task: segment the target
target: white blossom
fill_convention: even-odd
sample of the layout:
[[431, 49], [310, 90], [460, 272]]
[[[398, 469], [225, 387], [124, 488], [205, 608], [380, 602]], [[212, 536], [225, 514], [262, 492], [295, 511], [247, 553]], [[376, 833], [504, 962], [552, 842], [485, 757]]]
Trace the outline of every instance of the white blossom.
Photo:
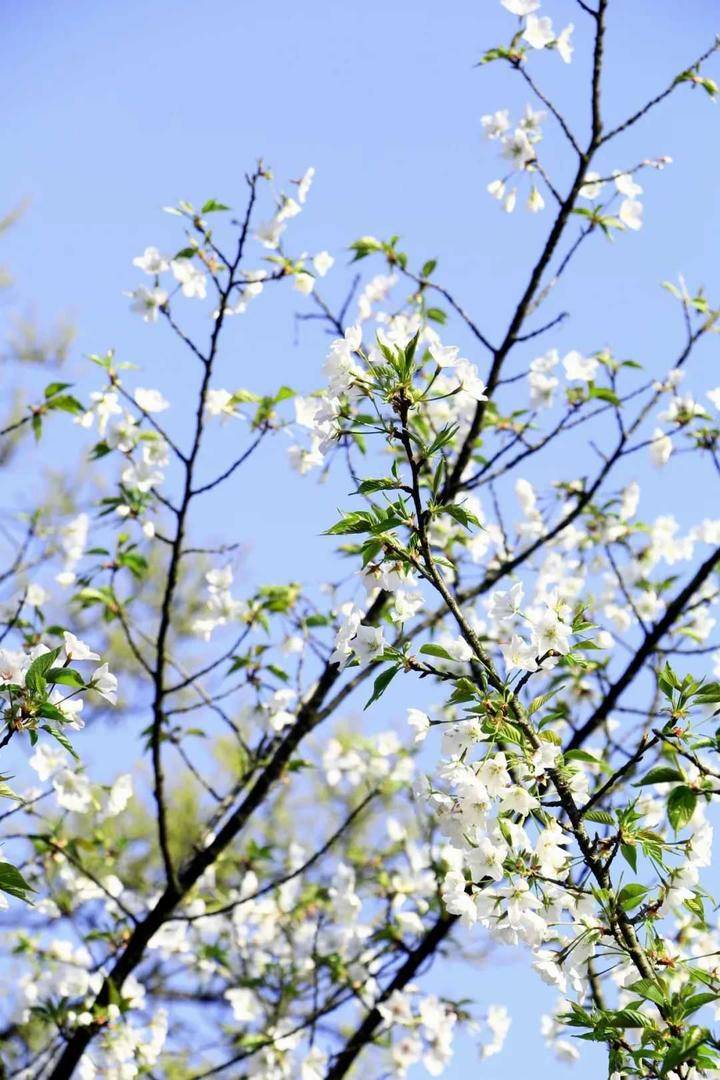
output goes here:
[[168, 302], [168, 293], [160, 287], [149, 288], [141, 286], [125, 294], [132, 299], [131, 310], [143, 316], [143, 320], [148, 323], [156, 323], [160, 308]]
[[183, 296], [190, 298], [205, 299], [207, 293], [206, 284], [206, 276], [195, 264], [190, 258], [180, 258], [171, 260], [171, 267], [173, 275], [180, 285]]
[[525, 28], [523, 32], [522, 37], [533, 49], [542, 49], [548, 46], [555, 38], [551, 19], [547, 17], [528, 14]]
[[168, 258], [160, 254], [159, 250], [155, 247], [149, 245], [145, 250], [142, 256], [135, 257], [132, 261], [134, 266], [140, 269], [147, 274], [155, 276], [168, 270], [170, 264]]
[[147, 389], [139, 387], [134, 391], [134, 399], [136, 403], [143, 411], [151, 414], [164, 411], [169, 407], [169, 403], [157, 389]]

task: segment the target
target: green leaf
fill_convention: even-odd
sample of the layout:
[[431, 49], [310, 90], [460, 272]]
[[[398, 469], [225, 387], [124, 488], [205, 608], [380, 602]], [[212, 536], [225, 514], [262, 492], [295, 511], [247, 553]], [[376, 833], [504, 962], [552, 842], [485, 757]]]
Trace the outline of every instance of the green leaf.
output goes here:
[[612, 814], [602, 810], [590, 810], [583, 816], [588, 820], [601, 824], [610, 826], [614, 824], [615, 820]]
[[127, 568], [135, 578], [141, 579], [145, 576], [148, 566], [148, 562], [146, 558], [138, 552], [132, 551], [127, 551], [118, 555], [116, 560], [118, 564]]
[[509, 49], [502, 47], [495, 47], [485, 52], [482, 58], [476, 66], [480, 66], [495, 61], [502, 59], [509, 59], [511, 56], [511, 52]]
[[638, 787], [648, 785], [680, 781], [684, 781], [685, 777], [678, 769], [670, 766], [657, 766], [649, 771], [644, 777], [632, 786]]
[[48, 683], [66, 685], [76, 689], [83, 689], [87, 684], [76, 670], [69, 668], [51, 668], [46, 674], [46, 679]]
[[373, 538], [369, 538], [363, 542], [362, 549], [362, 564], [364, 568], [380, 554], [383, 549], [383, 545], [382, 541]]
[[683, 901], [683, 905], [702, 923], [706, 923], [704, 906], [702, 898], [698, 895], [694, 895]]
[[107, 612], [112, 612], [118, 608], [118, 602], [111, 588], [107, 586], [102, 586], [98, 588], [84, 587], [77, 593], [75, 598], [80, 605], [85, 608], [98, 603], [104, 606]]
[[635, 874], [637, 871], [637, 849], [633, 845], [622, 843], [620, 847], [621, 853], [624, 858]]
[[292, 583], [288, 585], [269, 585], [260, 587], [258, 594], [263, 602], [263, 607], [267, 610], [274, 613], [286, 613], [292, 609], [298, 599], [299, 591], [299, 586]]
[[57, 740], [64, 749], [70, 753], [73, 758], [79, 760], [78, 754], [75, 751], [67, 737], [62, 731], [49, 725], [43, 725], [43, 730], [45, 731]]
[[231, 209], [230, 207], [214, 199], [210, 199], [205, 202], [201, 208], [201, 214], [205, 214], [214, 212], [227, 211]]
[[613, 1012], [608, 1010], [607, 1017], [607, 1023], [614, 1027], [627, 1028], [640, 1028], [644, 1027], [650, 1022], [650, 1018], [642, 1013], [638, 1010], [630, 1008], [626, 1008]]
[[46, 386], [44, 393], [45, 398], [47, 399], [54, 396], [54, 395], [71, 386], [72, 384], [65, 382], [52, 382]]
[[589, 390], [589, 397], [606, 401], [619, 406], [620, 400], [616, 393], [609, 388], [605, 387], [601, 387], [591, 386]]
[[45, 689], [46, 682], [45, 677], [46, 672], [51, 669], [60, 652], [60, 646], [36, 658], [31, 664], [26, 674], [25, 681], [25, 686], [34, 693], [39, 692]]
[[682, 687], [675, 674], [668, 663], [658, 675], [658, 686], [665, 696], [672, 700], [672, 694], [674, 690], [678, 690]]
[[677, 1069], [677, 1066], [693, 1057], [697, 1049], [710, 1038], [710, 1034], [707, 1030], [693, 1026], [678, 1039], [674, 1041], [662, 1060], [662, 1075], [666, 1075], [670, 1072]]
[[373, 252], [378, 252], [383, 250], [383, 246], [381, 242], [375, 238], [370, 236], [365, 236], [349, 245], [349, 249], [355, 253], [352, 261], [354, 262], [364, 258]]
[[5, 776], [0, 776], [0, 797], [7, 798], [21, 802], [23, 801], [23, 798], [16, 793], [6, 782], [9, 777]]
[[549, 692], [533, 699], [530, 703], [527, 710], [529, 716], [531, 716], [541, 708], [561, 690], [563, 689], [565, 684], [561, 683]]
[[602, 647], [598, 645], [595, 641], [589, 639], [585, 640], [576, 641], [573, 647], [574, 650], [597, 651], [602, 650]]
[[60, 394], [49, 399], [46, 406], [50, 410], [57, 410], [66, 412], [77, 415], [85, 412], [84, 407], [78, 399], [71, 395]]
[[432, 443], [427, 449], [425, 456], [430, 458], [439, 450], [450, 443], [454, 438], [458, 430], [458, 425], [447, 425], [441, 429]]
[[650, 979], [640, 979], [626, 988], [637, 995], [660, 1005], [664, 1005], [667, 1000], [662, 988], [656, 983]]
[[311, 768], [315, 767], [312, 762], [306, 760], [298, 757], [293, 759], [288, 764], [287, 769], [289, 772], [296, 773]]
[[705, 1005], [717, 1000], [719, 996], [718, 993], [709, 991], [693, 994], [683, 1002], [682, 1009], [683, 1019], [691, 1015]]
[[398, 481], [390, 478], [384, 478], [382, 479], [368, 479], [361, 482], [357, 490], [359, 494], [368, 494], [383, 490], [397, 489], [400, 485]]
[[419, 651], [420, 653], [433, 656], [447, 660], [453, 660], [452, 656], [442, 647], [433, 643], [429, 643], [422, 646]]
[[413, 368], [413, 361], [419, 338], [420, 331], [417, 331], [405, 348], [403, 353], [404, 359], [403, 372], [405, 379], [411, 375]]
[[683, 784], [673, 790], [668, 799], [667, 808], [668, 820], [676, 833], [688, 823], [693, 815], [697, 802], [697, 795], [693, 790]]
[[371, 696], [363, 708], [366, 709], [377, 700], [381, 697], [387, 687], [400, 669], [399, 665], [386, 669], [378, 675], [374, 682], [373, 691]]
[[720, 683], [713, 683], [704, 685], [694, 696], [694, 704], [711, 704], [720, 703]]
[[340, 535], [361, 533], [370, 531], [375, 523], [375, 520], [369, 511], [357, 511], [345, 515], [334, 525], [330, 529], [326, 530], [325, 535]]
[[267, 669], [277, 678], [284, 682], [288, 680], [289, 676], [290, 675], [277, 665], [273, 664], [268, 664]]
[[0, 863], [0, 890], [22, 900], [27, 899], [27, 893], [34, 891], [17, 868], [8, 863]]
[[309, 627], [326, 626], [330, 624], [330, 620], [328, 616], [320, 613], [316, 613], [308, 616], [304, 621], [305, 625]]
[[583, 761], [597, 766], [601, 764], [601, 761], [593, 754], [588, 751], [581, 749], [572, 749], [565, 754], [565, 758], [566, 762], [571, 761]]
[[43, 718], [63, 724], [67, 722], [67, 718], [63, 712], [55, 705], [47, 701], [41, 704], [38, 708], [38, 715]]
[[94, 446], [89, 455], [91, 460], [97, 460], [111, 453], [110, 447], [105, 442], [99, 442]]
[[622, 887], [618, 895], [617, 900], [619, 905], [623, 910], [628, 911], [632, 910], [640, 905], [649, 891], [649, 888], [639, 883], [630, 883]]
[[440, 513], [445, 513], [449, 515], [460, 524], [469, 530], [471, 525], [480, 526], [480, 521], [474, 514], [464, 509], [463, 507], [456, 504], [448, 504], [441, 508]]
[[455, 682], [453, 691], [449, 699], [448, 704], [461, 704], [476, 699], [478, 692], [478, 688], [468, 679], [461, 677]]

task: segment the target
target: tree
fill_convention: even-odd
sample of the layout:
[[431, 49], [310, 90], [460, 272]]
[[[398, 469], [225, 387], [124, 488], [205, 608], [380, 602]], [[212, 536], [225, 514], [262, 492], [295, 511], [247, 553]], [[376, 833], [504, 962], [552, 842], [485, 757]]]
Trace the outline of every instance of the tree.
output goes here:
[[[385, 272], [351, 288], [337, 311], [322, 296], [330, 255], [293, 255], [284, 235], [309, 196], [311, 169], [266, 213], [273, 175], [261, 161], [249, 177], [240, 211], [214, 199], [172, 208], [181, 234], [174, 254], [149, 247], [134, 262], [146, 282], [130, 292], [132, 308], [176, 346], [192, 402], [175, 405], [170, 391], [136, 385], [131, 365], [111, 351], [95, 355], [97, 382], [87, 405], [68, 383], [52, 381], [1, 434], [53, 440], [57, 423], [88, 441], [91, 475], [70, 475], [61, 501], [29, 490], [22, 533], [9, 533], [0, 668], [4, 713], [3, 751], [34, 770], [41, 787], [3, 784], [6, 862], [0, 865], [0, 887], [8, 896], [8, 962], [19, 968], [6, 996], [4, 1071], [24, 1077], [344, 1077], [353, 1069], [402, 1076], [415, 1063], [434, 1076], [450, 1062], [454, 1031], [479, 1019], [472, 1002], [438, 996], [423, 974], [442, 951], [498, 942], [522, 947], [562, 999], [545, 1032], [560, 1056], [576, 1057], [575, 1035], [607, 1047], [609, 1076], [692, 1077], [719, 1075], [711, 1006], [718, 999], [717, 938], [703, 868], [711, 865], [711, 805], [718, 792], [716, 714], [720, 687], [707, 673], [720, 554], [720, 522], [707, 519], [683, 533], [665, 505], [655, 520], [638, 518], [637, 464], [686, 453], [718, 470], [720, 390], [709, 391], [707, 407], [679, 385], [720, 314], [699, 288], [668, 284], [685, 339], [659, 371], [599, 349], [535, 355], [565, 315], [545, 313], [583, 248], [617, 238], [619, 252], [642, 224], [641, 177], [668, 162], [615, 160], [613, 145], [674, 93], [718, 94], [704, 67], [717, 43], [614, 128], [604, 122], [602, 84], [607, 0], [579, 4], [590, 85], [569, 71], [572, 92], [589, 97], [589, 132], [579, 135], [535, 81], [537, 53], [570, 64], [573, 28], [556, 32], [533, 0], [503, 0], [515, 32], [481, 59], [523, 78], [534, 101], [516, 124], [504, 109], [482, 118], [488, 137], [500, 145], [508, 173], [487, 188], [511, 212], [525, 184], [528, 210], [549, 216], [546, 239], [502, 337], [494, 341], [438, 277], [434, 258], [416, 269], [397, 238], [363, 237], [351, 244], [354, 262], [381, 261]], [[242, 505], [283, 498], [263, 486], [263, 453], [290, 432], [289, 462], [299, 474], [346, 472], [354, 490], [337, 519], [317, 523], [348, 561], [348, 576], [323, 587], [277, 579], [241, 595], [232, 572]], [[303, 315], [332, 335], [321, 391], [303, 397], [287, 386], [229, 390], [217, 382], [229, 325], [265, 292], [290, 285], [307, 300]], [[104, 780], [85, 770], [81, 712], [87, 699], [94, 727], [109, 704], [132, 765]], [[497, 1005], [484, 1016], [482, 1055], [500, 1050], [510, 1021]], [[219, 546], [204, 536], [204, 505], [222, 498], [228, 529]], [[407, 708], [408, 730], [377, 730], [384, 693]], [[558, 124], [567, 159], [547, 162], [541, 148], [544, 122]], [[470, 361], [452, 344], [454, 329], [469, 335], [478, 356]], [[588, 441], [600, 459], [594, 473], [576, 474]], [[341, 724], [360, 694], [368, 723]], [[541, 492], [523, 474], [547, 461]], [[152, 797], [137, 783], [147, 759]], [[133, 761], [139, 727], [144, 751]]]

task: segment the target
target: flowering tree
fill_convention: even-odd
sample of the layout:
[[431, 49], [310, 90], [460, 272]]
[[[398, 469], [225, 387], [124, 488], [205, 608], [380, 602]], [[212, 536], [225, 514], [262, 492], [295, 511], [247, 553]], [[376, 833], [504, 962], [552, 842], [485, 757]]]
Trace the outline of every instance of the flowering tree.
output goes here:
[[[381, 261], [383, 274], [353, 283], [337, 311], [322, 296], [332, 256], [293, 254], [285, 234], [308, 197], [313, 171], [278, 195], [262, 162], [249, 176], [240, 211], [214, 200], [169, 208], [179, 227], [175, 252], [149, 247], [134, 260], [141, 282], [129, 293], [133, 310], [178, 350], [178, 371], [193, 400], [176, 406], [171, 390], [137, 386], [132, 366], [111, 351], [94, 356], [98, 383], [90, 396], [55, 380], [3, 427], [4, 444], [55, 437], [59, 423], [84, 440], [91, 467], [68, 480], [62, 499], [33, 490], [5, 537], [0, 682], [4, 710], [1, 744], [15, 775], [3, 777], [5, 936], [4, 1070], [14, 1077], [339, 1077], [443, 1072], [458, 1030], [477, 1032], [483, 1057], [500, 1051], [510, 1024], [508, 1010], [437, 995], [425, 971], [442, 950], [517, 944], [560, 999], [543, 1032], [560, 1057], [577, 1058], [578, 1037], [604, 1045], [612, 1078], [720, 1076], [712, 1020], [720, 989], [720, 955], [711, 886], [712, 799], [720, 792], [714, 717], [720, 698], [712, 609], [718, 600], [720, 521], [706, 519], [684, 531], [669, 513], [639, 517], [639, 463], [665, 467], [674, 453], [694, 454], [699, 477], [718, 461], [720, 388], [700, 399], [680, 385], [720, 314], [699, 289], [667, 285], [679, 313], [680, 346], [655, 364], [618, 358], [605, 346], [558, 355], [551, 336], [564, 315], [548, 311], [582, 247], [617, 238], [619, 252], [642, 224], [641, 180], [669, 161], [618, 158], [614, 145], [673, 93], [718, 93], [703, 66], [717, 46], [674, 75], [655, 97], [613, 126], [605, 123], [602, 88], [607, 0], [577, 1], [590, 85], [569, 70], [570, 91], [589, 100], [588, 131], [576, 132], [535, 80], [538, 56], [570, 65], [574, 27], [556, 31], [535, 0], [505, 0], [509, 40], [482, 57], [525, 81], [531, 101], [518, 120], [501, 108], [481, 120], [506, 163], [487, 189], [511, 213], [519, 199], [550, 222], [503, 337], [494, 340], [437, 277], [434, 259], [415, 268], [396, 238], [363, 237], [350, 245], [356, 262]], [[321, 545], [338, 545], [349, 571], [321, 588], [278, 579], [242, 594], [232, 579], [244, 499], [263, 500], [263, 452], [288, 433], [294, 485], [341, 471], [355, 489], [338, 516], [329, 502]], [[228, 326], [268, 292], [290, 284], [309, 306], [301, 315], [332, 335], [321, 390], [301, 396], [288, 386], [236, 388], [223, 365]], [[95, 723], [110, 706], [130, 748], [108, 779], [86, 772], [82, 713]], [[218, 498], [233, 511], [219, 545], [207, 539], [204, 507]], [[566, 157], [546, 161], [541, 146], [544, 123], [558, 125]], [[598, 452], [596, 471], [577, 476], [578, 451], [590, 441]], [[409, 726], [392, 726], [387, 702], [402, 702]], [[537, 462], [547, 461], [541, 490], [524, 476]], [[452, 344], [454, 329], [473, 343], [472, 361]], [[360, 695], [362, 722], [344, 722]]]

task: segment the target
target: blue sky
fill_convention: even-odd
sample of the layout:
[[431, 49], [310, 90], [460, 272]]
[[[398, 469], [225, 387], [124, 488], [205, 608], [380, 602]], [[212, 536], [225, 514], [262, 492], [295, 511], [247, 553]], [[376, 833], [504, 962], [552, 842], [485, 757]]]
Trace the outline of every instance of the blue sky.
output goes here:
[[[305, 213], [290, 227], [293, 250], [328, 248], [339, 260], [324, 289], [333, 304], [345, 294], [344, 248], [358, 235], [400, 233], [414, 259], [439, 258], [439, 278], [462, 300], [491, 338], [500, 336], [550, 221], [547, 215], [505, 217], [484, 191], [499, 171], [493, 146], [482, 141], [480, 115], [508, 105], [518, 114], [528, 97], [519, 81], [501, 70], [473, 67], [485, 48], [506, 40], [513, 22], [496, 0], [439, 2], [395, 0], [255, 4], [240, 0], [126, 0], [121, 4], [100, 0], [26, 0], [6, 13], [0, 91], [5, 102], [5, 168], [0, 175], [0, 211], [30, 199], [24, 221], [3, 240], [2, 260], [11, 266], [18, 282], [13, 300], [47, 321], [60, 311], [71, 314], [79, 330], [68, 371], [82, 380], [88, 376], [83, 354], [117, 347], [119, 356], [143, 366], [140, 385], [158, 385], [180, 404], [193, 388], [178, 376], [178, 355], [161, 327], [147, 328], [130, 312], [122, 291], [139, 282], [130, 260], [151, 242], [172, 249], [177, 227], [159, 208], [182, 197], [199, 202], [210, 196], [241, 206], [244, 174], [261, 154], [281, 182], [314, 164], [318, 174]], [[602, 159], [603, 172], [667, 153], [674, 166], [644, 177], [647, 228], [610, 246], [599, 238], [586, 246], [548, 313], [567, 308], [573, 315], [547, 345], [591, 351], [606, 344], [660, 373], [670, 367], [682, 334], [677, 312], [658, 284], [681, 273], [718, 295], [717, 109], [699, 92], [684, 91]], [[610, 124], [641, 104], [710, 43], [719, 23], [708, 0], [616, 0], [609, 17], [606, 106]], [[329, 550], [318, 534], [330, 521], [347, 485], [284, 484], [282, 501], [258, 500], [232, 523], [248, 546], [247, 575], [268, 580], [282, 563], [284, 577], [321, 577]], [[324, 344], [317, 328], [292, 324], [301, 298], [285, 295], [237, 322], [221, 385], [266, 389], [286, 382], [303, 391], [319, 386]], [[521, 981], [518, 961], [461, 975], [469, 996], [509, 1003], [516, 1019], [507, 1052], [477, 1069], [488, 1080], [507, 1080], [531, 1066], [538, 1080], [558, 1074], [535, 1029], [539, 1002], [552, 1000], [533, 979]], [[569, 0], [543, 5], [558, 25], [576, 22], [578, 63], [568, 70], [555, 54], [537, 57], [536, 75], [582, 133], [587, 130], [588, 94], [577, 90], [587, 65], [588, 18]], [[715, 343], [701, 351], [700, 387], [720, 384]], [[682, 483], [682, 462], [671, 475], [680, 517], [699, 496]], [[267, 458], [267, 486], [285, 478], [284, 456], [278, 447]], [[463, 1050], [447, 1074], [453, 1080], [475, 1073], [473, 1056]], [[547, 124], [561, 186], [571, 164]], [[657, 480], [649, 479], [650, 499], [668, 499]]]

